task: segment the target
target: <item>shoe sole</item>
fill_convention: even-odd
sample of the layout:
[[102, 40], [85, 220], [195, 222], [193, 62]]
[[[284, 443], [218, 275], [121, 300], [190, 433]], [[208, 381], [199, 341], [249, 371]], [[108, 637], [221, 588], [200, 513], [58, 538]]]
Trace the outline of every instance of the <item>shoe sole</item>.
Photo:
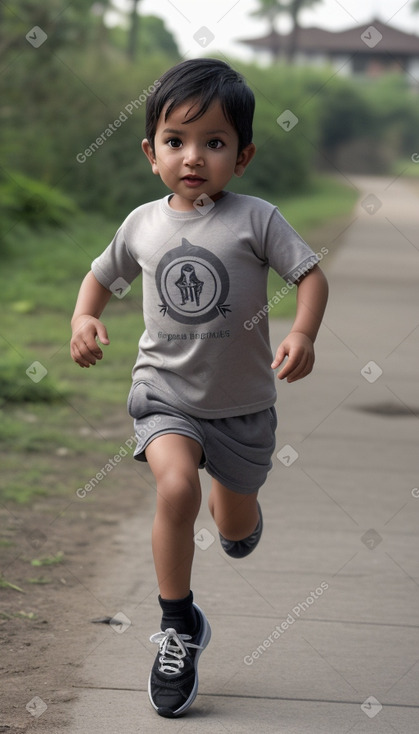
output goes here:
[[[263, 517], [261, 508], [259, 502], [257, 502], [258, 509], [259, 515], [259, 520], [260, 524], [259, 535], [256, 542], [249, 548], [245, 549], [245, 552], [238, 550], [245, 539], [238, 541], [226, 541], [219, 532], [220, 542], [222, 547], [225, 553], [230, 557], [236, 559], [241, 559], [246, 557], [252, 553], [255, 550], [259, 543], [263, 532]], [[234, 543], [231, 548], [227, 548], [223, 545], [223, 541]]]
[[197, 650], [194, 661], [195, 675], [195, 681], [194, 686], [189, 697], [181, 707], [175, 711], [157, 707], [152, 700], [150, 687], [151, 681], [151, 673], [148, 682], [148, 693], [151, 704], [157, 713], [161, 716], [167, 718], [175, 718], [183, 714], [193, 703], [198, 693], [198, 662], [201, 654], [207, 646], [211, 638], [211, 628], [207, 619], [204, 613], [197, 604], [193, 603], [194, 607], [200, 615], [203, 627], [201, 640], [197, 643], [203, 648]]

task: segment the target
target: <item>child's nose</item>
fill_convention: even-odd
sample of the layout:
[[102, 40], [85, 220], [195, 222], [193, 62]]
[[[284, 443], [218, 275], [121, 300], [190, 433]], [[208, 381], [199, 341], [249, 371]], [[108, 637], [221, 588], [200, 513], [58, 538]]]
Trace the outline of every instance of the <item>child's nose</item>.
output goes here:
[[185, 164], [190, 166], [193, 165], [202, 165], [204, 161], [203, 162], [203, 157], [201, 152], [198, 146], [193, 145], [185, 146], [184, 153], [184, 160]]

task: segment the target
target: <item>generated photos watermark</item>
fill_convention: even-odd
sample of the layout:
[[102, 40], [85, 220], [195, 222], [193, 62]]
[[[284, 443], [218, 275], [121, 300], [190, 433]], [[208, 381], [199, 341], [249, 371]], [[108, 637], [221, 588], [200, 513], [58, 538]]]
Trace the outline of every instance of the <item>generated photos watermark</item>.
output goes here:
[[202, 550], [206, 550], [214, 543], [215, 539], [214, 535], [210, 532], [207, 528], [203, 527], [194, 535], [194, 541], [197, 546]]
[[26, 370], [26, 375], [35, 383], [39, 382], [48, 374], [48, 370], [44, 366], [43, 364], [38, 361], [34, 361]]
[[109, 624], [113, 631], [118, 634], [122, 634], [128, 629], [129, 629], [133, 622], [122, 612], [120, 611], [109, 620]]
[[[84, 486], [77, 489], [76, 494], [79, 499], [83, 499], [120, 463], [122, 459], [128, 455], [129, 451], [133, 451], [137, 444], [137, 436], [132, 436], [126, 440], [124, 444], [120, 446], [118, 452], [112, 457], [108, 458], [107, 462], [102, 467]], [[153, 415], [143, 427], [138, 430], [138, 438], [146, 438], [154, 430], [161, 420], [161, 416]]]
[[26, 705], [26, 709], [34, 718], [38, 718], [46, 711], [48, 707], [41, 697], [35, 695]]
[[[287, 280], [284, 286], [277, 290], [273, 295], [261, 309], [249, 319], [243, 322], [243, 326], [247, 331], [251, 331], [256, 326], [267, 317], [272, 308], [283, 300], [295, 286], [297, 284], [291, 280]], [[309, 273], [312, 268], [327, 255], [329, 251], [326, 247], [322, 247], [320, 252], [316, 253], [317, 262], [311, 261], [296, 270], [292, 273], [292, 276], [296, 282], [302, 277]]]
[[383, 371], [379, 365], [375, 361], [371, 360], [360, 370], [361, 374], [367, 382], [372, 383], [376, 382], [383, 373]]
[[202, 48], [206, 48], [215, 38], [214, 34], [207, 26], [202, 26], [193, 34], [193, 38]]
[[136, 98], [130, 101], [124, 108], [113, 122], [108, 125], [105, 129], [84, 151], [80, 152], [75, 156], [78, 163], [83, 164], [118, 130], [126, 120], [127, 121], [134, 111], [140, 108], [147, 99], [160, 85], [160, 81], [156, 80], [146, 89], [143, 89], [142, 93]]
[[214, 201], [205, 193], [202, 193], [193, 203], [194, 208], [203, 216], [213, 209], [215, 205]]
[[288, 614], [285, 620], [275, 627], [269, 635], [265, 638], [263, 642], [259, 645], [249, 654], [243, 657], [243, 661], [247, 666], [251, 666], [257, 660], [296, 622], [315, 602], [319, 598], [320, 598], [329, 587], [328, 583], [324, 581], [314, 590], [310, 592], [309, 596], [305, 600], [298, 603], [293, 608]]
[[26, 40], [35, 48], [39, 48], [47, 39], [48, 37], [44, 30], [38, 26], [34, 26], [25, 36]]
[[369, 48], [373, 48], [382, 40], [383, 36], [379, 30], [374, 26], [370, 25], [361, 35], [361, 39], [365, 45], [369, 47]]
[[133, 436], [126, 440], [124, 445], [121, 445], [118, 452], [112, 457], [108, 458], [106, 463], [83, 487], [79, 487], [76, 491], [77, 498], [84, 499], [98, 484], [104, 478], [120, 463], [122, 459], [128, 455], [128, 449], [131, 450], [136, 446], [136, 438]]
[[298, 453], [290, 444], [286, 444], [275, 454], [278, 459], [284, 466], [289, 467], [298, 459], [299, 455]]
[[299, 123], [299, 119], [291, 110], [287, 109], [281, 113], [276, 120], [277, 124], [286, 132], [290, 131]]
[[373, 696], [369, 696], [362, 704], [360, 708], [369, 718], [373, 718], [381, 711], [383, 707], [381, 703]]
[[374, 194], [369, 194], [362, 200], [361, 205], [366, 212], [371, 216], [375, 214], [382, 206], [382, 201]]
[[369, 528], [361, 537], [361, 541], [369, 550], [373, 550], [382, 542], [383, 538], [374, 528]]

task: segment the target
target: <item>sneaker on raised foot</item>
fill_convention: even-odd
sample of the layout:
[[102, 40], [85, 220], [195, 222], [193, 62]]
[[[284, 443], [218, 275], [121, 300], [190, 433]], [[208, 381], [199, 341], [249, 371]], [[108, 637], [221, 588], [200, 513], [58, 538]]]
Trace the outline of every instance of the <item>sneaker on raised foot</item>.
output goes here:
[[196, 697], [198, 690], [198, 673], [197, 668], [199, 657], [211, 639], [211, 628], [202, 610], [194, 603], [199, 626], [194, 635], [180, 634], [172, 627], [151, 636], [150, 641], [159, 644], [159, 650], [151, 671], [148, 684], [148, 693], [152, 705], [159, 715], [169, 718], [177, 717], [185, 712], [192, 704]]
[[253, 533], [243, 539], [235, 541], [226, 539], [219, 532], [220, 542], [225, 552], [230, 556], [234, 558], [243, 558], [250, 554], [256, 547], [259, 542], [263, 529], [263, 520], [261, 508], [259, 502], [258, 503], [259, 521]]

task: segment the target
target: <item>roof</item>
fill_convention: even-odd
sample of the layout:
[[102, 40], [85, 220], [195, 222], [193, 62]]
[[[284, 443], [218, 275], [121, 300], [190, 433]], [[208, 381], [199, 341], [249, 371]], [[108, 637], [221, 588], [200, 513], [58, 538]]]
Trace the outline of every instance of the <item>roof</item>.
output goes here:
[[[329, 31], [316, 27], [300, 28], [298, 34], [298, 50], [309, 53], [327, 52], [339, 54], [360, 52], [373, 54], [382, 53], [409, 55], [419, 55], [419, 36], [405, 32], [374, 19], [369, 23], [357, 26], [341, 31]], [[274, 31], [266, 36], [252, 39], [240, 39], [239, 42], [252, 46], [256, 49], [279, 50], [286, 52], [289, 48], [292, 37], [291, 33], [283, 35]], [[375, 31], [369, 31], [372, 26]], [[378, 34], [382, 34], [381, 40]]]

